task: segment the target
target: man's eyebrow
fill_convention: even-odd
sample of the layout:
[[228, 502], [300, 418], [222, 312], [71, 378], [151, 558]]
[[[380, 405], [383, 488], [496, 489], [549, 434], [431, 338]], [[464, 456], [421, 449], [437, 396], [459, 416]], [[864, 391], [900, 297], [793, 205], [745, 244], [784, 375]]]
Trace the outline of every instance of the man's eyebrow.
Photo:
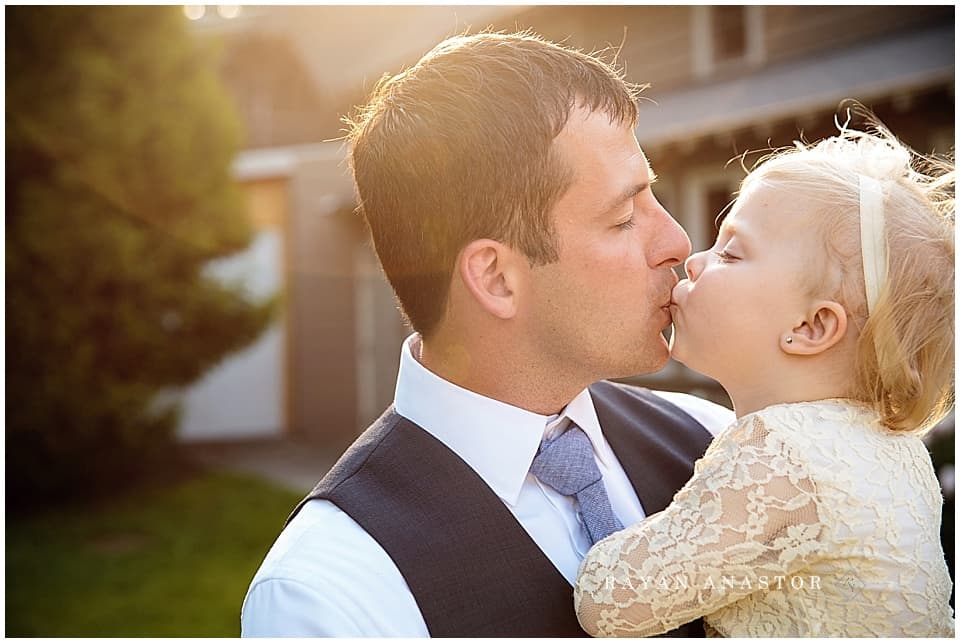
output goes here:
[[603, 214], [607, 214], [626, 202], [649, 188], [658, 178], [651, 172], [650, 179], [644, 182], [632, 185], [624, 190], [616, 197], [609, 202], [601, 211]]

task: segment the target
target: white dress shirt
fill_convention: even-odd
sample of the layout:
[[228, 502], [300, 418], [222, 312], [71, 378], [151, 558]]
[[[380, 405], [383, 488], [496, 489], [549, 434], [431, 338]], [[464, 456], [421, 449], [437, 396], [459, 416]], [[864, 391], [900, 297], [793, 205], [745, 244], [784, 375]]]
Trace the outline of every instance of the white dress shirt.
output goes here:
[[[590, 546], [576, 510], [575, 501], [540, 483], [528, 470], [541, 442], [574, 421], [590, 438], [613, 510], [625, 526], [645, 518], [644, 510], [624, 471], [602, 433], [590, 393], [586, 389], [576, 396], [559, 415], [543, 416], [483, 396], [454, 385], [424, 368], [413, 355], [419, 348], [419, 337], [413, 334], [403, 343], [395, 399], [395, 412], [426, 430], [458, 455], [488, 484], [562, 575], [573, 585], [580, 562]], [[404, 579], [384, 549], [351, 518], [328, 500], [313, 500], [307, 503], [279, 536], [254, 577], [241, 610], [241, 634], [247, 636], [427, 637], [427, 626]], [[736, 419], [730, 410], [693, 396], [654, 391], [692, 416], [714, 435]]]

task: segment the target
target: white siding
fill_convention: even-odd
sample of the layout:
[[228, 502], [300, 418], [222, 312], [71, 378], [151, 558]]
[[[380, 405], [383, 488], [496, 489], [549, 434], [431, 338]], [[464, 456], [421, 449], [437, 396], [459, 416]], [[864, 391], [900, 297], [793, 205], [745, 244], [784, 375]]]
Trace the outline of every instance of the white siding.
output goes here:
[[[281, 435], [285, 424], [284, 411], [285, 370], [284, 366], [285, 326], [279, 315], [268, 330], [253, 344], [227, 358], [180, 395], [181, 419], [177, 433], [179, 439], [184, 441], [272, 437]], [[281, 261], [282, 241], [279, 231], [261, 230], [248, 250], [233, 257], [212, 263], [207, 272], [208, 276], [233, 284], [242, 284], [252, 299], [268, 298], [282, 287]]]

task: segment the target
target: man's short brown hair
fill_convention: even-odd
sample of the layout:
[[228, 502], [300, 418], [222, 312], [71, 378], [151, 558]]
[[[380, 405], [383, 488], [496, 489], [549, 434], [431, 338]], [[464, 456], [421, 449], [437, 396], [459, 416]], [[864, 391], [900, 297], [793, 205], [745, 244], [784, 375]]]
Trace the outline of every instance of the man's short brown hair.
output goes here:
[[427, 337], [443, 317], [456, 258], [461, 249], [473, 239], [490, 237], [523, 253], [534, 266], [558, 260], [558, 251], [548, 213], [574, 178], [552, 145], [576, 105], [608, 114], [612, 122], [636, 124], [638, 87], [625, 83], [616, 69], [596, 57], [545, 41], [529, 33], [510, 34], [485, 33], [445, 39], [414, 66], [397, 75], [381, 79], [367, 105], [350, 121], [351, 165], [358, 190], [359, 207], [369, 227], [379, 260], [411, 326]]

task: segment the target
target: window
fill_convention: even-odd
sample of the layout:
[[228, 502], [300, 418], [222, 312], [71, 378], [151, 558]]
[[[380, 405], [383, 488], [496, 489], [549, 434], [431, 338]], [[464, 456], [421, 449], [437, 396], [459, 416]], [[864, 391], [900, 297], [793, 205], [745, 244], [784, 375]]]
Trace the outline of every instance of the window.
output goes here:
[[758, 66], [764, 59], [763, 6], [756, 6], [724, 5], [720, 6], [691, 6], [693, 34], [695, 74], [701, 78], [708, 77], [719, 69], [745, 64]]
[[746, 41], [746, 7], [733, 5], [711, 6], [712, 13], [713, 59], [718, 62], [742, 58], [746, 55], [747, 46]]

